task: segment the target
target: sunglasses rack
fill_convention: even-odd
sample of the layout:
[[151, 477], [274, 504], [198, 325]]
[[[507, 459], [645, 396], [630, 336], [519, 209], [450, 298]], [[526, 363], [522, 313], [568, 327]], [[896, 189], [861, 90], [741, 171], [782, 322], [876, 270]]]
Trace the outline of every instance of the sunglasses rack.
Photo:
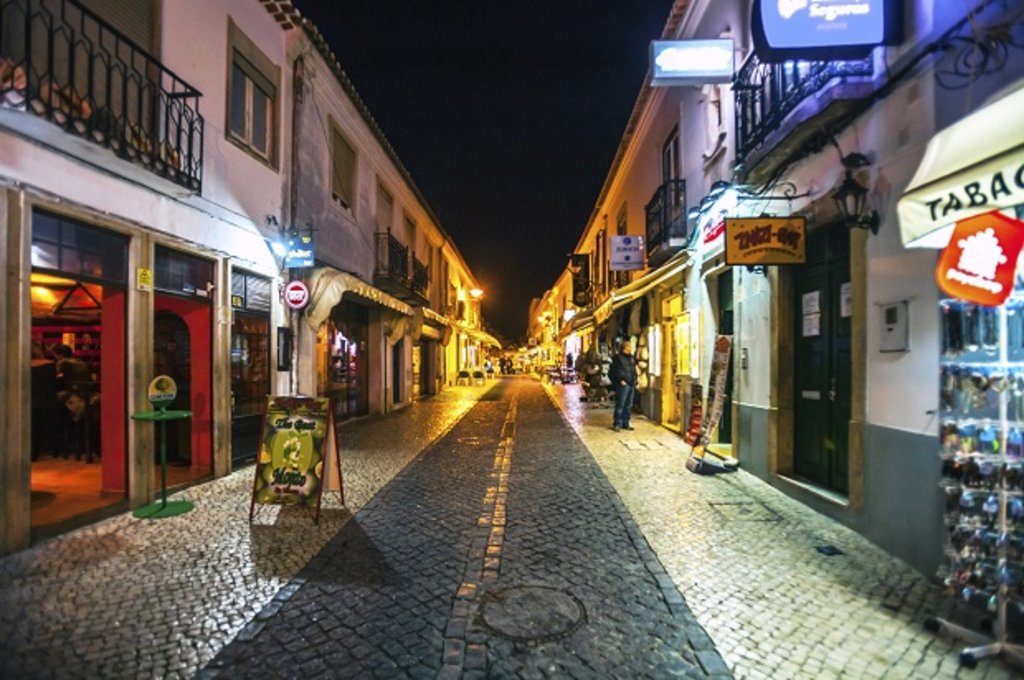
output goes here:
[[985, 607], [994, 618], [993, 634], [988, 636], [942, 618], [928, 619], [926, 627], [947, 632], [971, 646], [960, 651], [960, 664], [973, 668], [981, 658], [1004, 655], [1024, 664], [1024, 646], [1007, 642], [1007, 614], [1011, 605], [1024, 614], [1024, 298], [1012, 298], [1002, 307], [984, 307], [964, 301], [948, 299], [941, 301], [942, 358], [940, 377], [940, 425], [942, 473], [941, 487], [945, 495], [946, 553], [949, 561], [943, 579], [952, 594], [972, 605]]

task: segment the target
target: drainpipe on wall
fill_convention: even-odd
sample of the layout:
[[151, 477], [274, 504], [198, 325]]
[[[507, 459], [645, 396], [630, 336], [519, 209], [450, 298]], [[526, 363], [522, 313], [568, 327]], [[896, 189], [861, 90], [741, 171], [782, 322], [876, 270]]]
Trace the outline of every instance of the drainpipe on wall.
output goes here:
[[[293, 67], [292, 96], [291, 164], [289, 195], [289, 211], [288, 228], [293, 228], [298, 222], [298, 196], [300, 176], [299, 147], [301, 115], [305, 77], [303, 56], [299, 56], [295, 60]], [[295, 396], [298, 392], [298, 365], [301, 327], [299, 323], [300, 311], [289, 308], [289, 327], [291, 331], [292, 343], [290, 360], [288, 394]], [[287, 269], [284, 276], [288, 276]]]

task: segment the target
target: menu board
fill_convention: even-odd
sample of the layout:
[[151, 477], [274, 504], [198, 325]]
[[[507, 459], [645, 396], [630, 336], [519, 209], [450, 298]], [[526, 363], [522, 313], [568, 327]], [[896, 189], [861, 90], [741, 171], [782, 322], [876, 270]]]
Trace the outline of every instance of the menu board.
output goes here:
[[336, 485], [344, 501], [339, 449], [335, 434], [330, 399], [325, 397], [268, 396], [257, 463], [250, 512], [250, 522], [257, 504], [276, 504], [315, 507], [317, 520], [324, 486], [336, 475]]

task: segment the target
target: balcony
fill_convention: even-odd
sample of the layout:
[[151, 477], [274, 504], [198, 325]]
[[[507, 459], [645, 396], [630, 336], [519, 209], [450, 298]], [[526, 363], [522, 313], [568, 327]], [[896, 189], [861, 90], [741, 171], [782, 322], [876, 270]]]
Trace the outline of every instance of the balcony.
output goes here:
[[668, 181], [657, 189], [645, 208], [646, 216], [646, 234], [648, 267], [658, 266], [687, 244], [688, 233], [685, 180], [675, 179]]
[[417, 258], [413, 257], [412, 261], [413, 271], [411, 284], [413, 292], [426, 298], [428, 290], [429, 279], [429, 275], [427, 266]]
[[789, 61], [781, 63], [763, 63], [752, 53], [735, 76], [733, 87], [735, 94], [738, 173], [746, 184], [760, 184], [768, 180], [776, 169], [796, 160], [826, 143], [836, 127], [840, 127], [874, 91], [872, 57], [854, 61], [820, 62]]
[[[417, 306], [426, 306], [426, 267], [417, 261], [414, 257], [410, 258], [409, 248], [403, 244], [388, 231], [376, 233], [376, 258], [374, 276], [374, 285], [409, 304]], [[416, 264], [422, 268], [423, 290], [416, 289], [417, 274]], [[410, 278], [410, 259], [413, 264], [413, 274]]]
[[[121, 163], [128, 175], [136, 166], [173, 184], [172, 189], [198, 193], [202, 183], [204, 121], [198, 110], [200, 93], [95, 14], [73, 0], [0, 0], [0, 124], [73, 154], [81, 154], [92, 163], [116, 170]], [[25, 112], [89, 143], [73, 146], [31, 123]]]

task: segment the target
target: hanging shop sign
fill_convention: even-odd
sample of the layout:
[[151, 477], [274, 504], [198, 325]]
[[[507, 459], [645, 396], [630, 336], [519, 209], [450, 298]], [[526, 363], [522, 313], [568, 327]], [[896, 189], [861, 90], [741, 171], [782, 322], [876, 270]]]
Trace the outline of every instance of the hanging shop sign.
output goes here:
[[949, 296], [987, 306], [998, 306], [1004, 302], [1013, 290], [1015, 272], [1019, 255], [1024, 243], [1024, 222], [1009, 217], [998, 212], [991, 212], [958, 222], [949, 243], [943, 252], [936, 269], [936, 280], [940, 288]]
[[610, 236], [610, 261], [609, 270], [614, 271], [622, 271], [641, 270], [645, 267], [646, 255], [644, 240], [644, 236], [633, 235], [619, 236], [621, 235]]
[[572, 301], [575, 306], [585, 308], [589, 306], [591, 301], [590, 280], [590, 253], [575, 253], [570, 256], [570, 263], [569, 267], [571, 275], [572, 289]]
[[776, 62], [790, 60], [842, 60], [863, 58], [877, 45], [898, 43], [901, 39], [902, 3], [898, 0], [754, 0], [751, 26], [756, 52], [763, 62]]
[[650, 60], [652, 77], [651, 86], [663, 86], [698, 85], [717, 83], [728, 83], [732, 81], [734, 68], [734, 48], [732, 39], [712, 39], [708, 40], [692, 40], [652, 41], [650, 48]]
[[757, 217], [755, 218], [726, 218], [725, 223], [725, 260], [727, 265], [783, 265], [802, 264], [806, 262], [806, 219], [802, 217], [770, 218]]
[[291, 309], [300, 310], [304, 308], [308, 303], [310, 298], [310, 293], [309, 289], [304, 282], [296, 280], [287, 283], [284, 288], [283, 293], [284, 301]]
[[250, 522], [253, 517], [256, 505], [274, 504], [303, 506], [315, 509], [317, 522], [324, 487], [340, 491], [343, 504], [344, 498], [339, 449], [333, 421], [330, 399], [325, 397], [269, 396], [266, 407], [250, 508]]
[[314, 251], [314, 242], [312, 236], [297, 236], [289, 238], [287, 244], [287, 251], [284, 264], [286, 268], [294, 268], [311, 267], [315, 266]]

